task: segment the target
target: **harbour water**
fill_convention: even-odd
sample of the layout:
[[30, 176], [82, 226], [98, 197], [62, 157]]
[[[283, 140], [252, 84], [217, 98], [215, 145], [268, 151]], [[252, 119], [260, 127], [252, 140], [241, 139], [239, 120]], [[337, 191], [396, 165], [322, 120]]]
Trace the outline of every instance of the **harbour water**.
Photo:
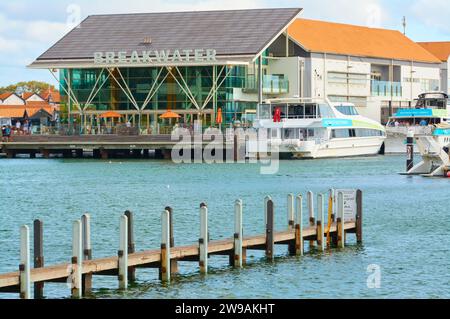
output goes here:
[[[240, 197], [244, 203], [244, 231], [246, 236], [264, 232], [263, 198], [270, 193], [276, 204], [276, 229], [287, 228], [287, 193], [327, 192], [329, 188], [361, 188], [364, 193], [364, 245], [356, 246], [353, 234], [349, 236], [348, 246], [344, 251], [332, 250], [324, 254], [312, 252], [301, 258], [287, 256], [285, 246], [278, 247], [276, 261], [271, 264], [264, 261], [262, 252], [248, 252], [249, 265], [242, 270], [229, 270], [227, 257], [210, 257], [210, 273], [206, 276], [199, 276], [197, 263], [179, 263], [181, 275], [168, 286], [162, 286], [158, 280], [157, 270], [137, 270], [138, 282], [125, 293], [111, 288], [118, 285], [115, 277], [94, 277], [94, 298], [409, 298], [449, 298], [450, 268], [449, 248], [450, 236], [449, 200], [450, 196], [449, 180], [402, 176], [396, 173], [404, 170], [405, 156], [381, 156], [376, 157], [303, 161], [282, 161], [279, 173], [275, 175], [260, 175], [260, 165], [241, 164], [199, 165], [176, 165], [168, 161], [120, 160], [107, 161], [91, 160], [32, 160], [26, 159], [0, 160], [0, 273], [15, 271], [19, 263], [19, 227], [24, 224], [31, 224], [37, 218], [44, 220], [44, 245], [45, 261], [47, 265], [68, 262], [71, 256], [71, 223], [85, 212], [91, 213], [93, 254], [95, 258], [116, 255], [118, 248], [118, 233], [119, 217], [127, 208], [135, 213], [135, 233], [137, 250], [158, 248], [160, 244], [160, 213], [168, 204], [174, 208], [175, 241], [177, 245], [198, 242], [199, 224], [198, 206], [202, 202], [208, 203], [211, 240], [230, 238], [233, 233], [233, 202]], [[52, 298], [67, 298], [70, 291], [64, 284], [46, 284], [46, 296]], [[380, 289], [368, 288], [367, 281], [371, 264], [381, 268]], [[17, 296], [0, 294], [0, 298], [14, 298]]]

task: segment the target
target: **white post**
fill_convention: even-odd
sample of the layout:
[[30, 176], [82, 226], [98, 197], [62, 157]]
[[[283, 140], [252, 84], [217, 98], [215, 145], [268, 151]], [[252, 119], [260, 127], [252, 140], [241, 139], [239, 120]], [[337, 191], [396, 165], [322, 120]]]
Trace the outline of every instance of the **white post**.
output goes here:
[[20, 228], [20, 240], [21, 244], [20, 249], [20, 264], [19, 268], [20, 272], [20, 299], [31, 299], [31, 291], [30, 268], [30, 242], [29, 227], [25, 225]]
[[237, 268], [243, 268], [243, 246], [242, 248], [243, 242], [243, 204], [242, 200], [237, 200], [235, 203], [235, 224], [234, 247], [234, 266]]
[[128, 218], [125, 214], [120, 217], [120, 246], [118, 254], [119, 276], [119, 289], [128, 289]]
[[168, 210], [164, 210], [161, 216], [162, 229], [161, 248], [161, 280], [165, 282], [169, 282], [171, 278], [171, 264], [170, 253], [171, 255], [170, 248], [170, 213]]
[[72, 281], [72, 298], [82, 298], [82, 225], [80, 220], [73, 222], [73, 233], [72, 266], [72, 273], [71, 277]]
[[199, 249], [200, 257], [199, 255], [200, 273], [206, 274], [208, 270], [208, 209], [206, 204], [201, 204], [200, 211], [201, 222], [200, 223], [200, 232]]
[[[336, 219], [337, 212], [336, 197], [335, 191], [334, 189], [330, 189], [330, 194], [332, 209], [332, 213]], [[335, 222], [335, 220], [332, 220], [332, 222]]]
[[344, 196], [342, 192], [338, 192], [338, 209], [337, 222], [338, 242], [338, 247], [340, 248], [344, 248], [345, 246], [345, 229], [344, 224], [345, 226], [344, 213]]
[[297, 199], [297, 211], [296, 232], [296, 255], [298, 256], [302, 256], [304, 255], [304, 251], [303, 230], [303, 196], [298, 194]]
[[[309, 226], [311, 227], [315, 227], [315, 223], [314, 206], [314, 196], [313, 192], [309, 191], [307, 194], [307, 200], [309, 215]], [[314, 240], [310, 240], [309, 245], [310, 249], [315, 246], [315, 242]]]
[[319, 251], [323, 251], [325, 250], [324, 229], [325, 222], [324, 221], [324, 196], [323, 194], [319, 194], [317, 198], [318, 211], [317, 222], [317, 235], [318, 241], [317, 239], [318, 245], [318, 249]]
[[91, 255], [91, 239], [90, 235], [91, 233], [91, 229], [90, 224], [91, 218], [89, 214], [84, 214], [82, 217], [82, 224], [83, 244], [83, 260], [90, 260], [92, 256]]
[[265, 197], [264, 202], [264, 222], [265, 220], [264, 225], [264, 232], [266, 231], [267, 219], [267, 203], [272, 200], [271, 195], [270, 197], [269, 195]]
[[315, 220], [314, 207], [314, 196], [313, 192], [309, 191], [307, 194], [308, 209], [309, 213], [310, 220], [313, 219]]
[[295, 227], [295, 201], [294, 196], [293, 194], [289, 194], [288, 197], [288, 230], [293, 230]]

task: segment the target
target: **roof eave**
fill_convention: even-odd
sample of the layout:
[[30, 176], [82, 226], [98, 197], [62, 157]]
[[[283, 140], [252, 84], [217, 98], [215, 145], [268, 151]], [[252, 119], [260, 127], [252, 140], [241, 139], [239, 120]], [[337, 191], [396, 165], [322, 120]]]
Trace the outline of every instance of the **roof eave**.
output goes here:
[[297, 12], [288, 23], [288, 24], [283, 27], [269, 42], [264, 45], [262, 49], [260, 49], [256, 56], [253, 58], [252, 62], [254, 62], [263, 54], [265, 50], [271, 46], [288, 28], [297, 20], [299, 15], [303, 12], [303, 8], [299, 8], [297, 11]]

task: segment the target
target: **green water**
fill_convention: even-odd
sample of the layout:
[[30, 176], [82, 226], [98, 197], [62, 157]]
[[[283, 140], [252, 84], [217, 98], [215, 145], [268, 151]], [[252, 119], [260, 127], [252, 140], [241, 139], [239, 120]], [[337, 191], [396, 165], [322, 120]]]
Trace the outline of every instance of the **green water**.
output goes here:
[[[286, 197], [288, 193], [325, 192], [330, 188], [361, 188], [364, 192], [364, 245], [355, 245], [354, 235], [348, 235], [348, 246], [344, 251], [332, 250], [324, 254], [312, 252], [301, 258], [287, 256], [285, 246], [277, 247], [275, 263], [265, 263], [262, 252], [249, 252], [249, 265], [241, 270], [229, 269], [227, 257], [210, 257], [210, 273], [206, 276], [199, 276], [197, 263], [179, 263], [181, 275], [168, 286], [162, 286], [158, 280], [157, 270], [137, 270], [138, 283], [125, 292], [116, 291], [118, 285], [115, 277], [94, 277], [94, 298], [450, 298], [450, 266], [450, 220], [449, 216], [450, 180], [400, 176], [398, 172], [404, 170], [404, 156], [304, 161], [282, 161], [278, 175], [260, 175], [259, 165], [232, 164], [214, 165], [178, 165], [162, 161], [35, 160], [22, 159], [0, 161], [0, 273], [15, 271], [19, 263], [19, 227], [24, 224], [32, 225], [33, 219], [40, 218], [45, 222], [45, 260], [47, 264], [66, 263], [71, 258], [71, 223], [85, 212], [92, 214], [92, 241], [94, 258], [110, 256], [117, 254], [119, 216], [127, 209], [135, 211], [135, 237], [138, 250], [157, 248], [160, 244], [160, 213], [167, 204], [173, 207], [175, 214], [175, 241], [179, 246], [198, 242], [199, 226], [199, 203], [206, 202], [209, 207], [210, 237], [214, 240], [233, 237], [233, 202], [240, 197], [244, 203], [244, 226], [246, 235], [261, 234], [264, 228], [263, 207], [263, 196], [270, 194], [276, 203], [276, 228], [286, 229]], [[381, 286], [378, 290], [367, 287], [367, 267], [373, 264], [381, 266]], [[47, 284], [45, 292], [48, 298], [67, 298], [70, 292], [64, 284]], [[16, 295], [0, 294], [0, 298], [15, 298]]]

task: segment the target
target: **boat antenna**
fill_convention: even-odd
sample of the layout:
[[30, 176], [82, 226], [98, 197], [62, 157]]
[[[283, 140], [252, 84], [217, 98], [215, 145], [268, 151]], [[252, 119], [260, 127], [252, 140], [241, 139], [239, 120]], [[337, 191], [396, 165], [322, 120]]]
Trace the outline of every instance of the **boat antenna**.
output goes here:
[[403, 34], [406, 35], [407, 21], [406, 15], [405, 17], [404, 15], [402, 20], [403, 30]]

